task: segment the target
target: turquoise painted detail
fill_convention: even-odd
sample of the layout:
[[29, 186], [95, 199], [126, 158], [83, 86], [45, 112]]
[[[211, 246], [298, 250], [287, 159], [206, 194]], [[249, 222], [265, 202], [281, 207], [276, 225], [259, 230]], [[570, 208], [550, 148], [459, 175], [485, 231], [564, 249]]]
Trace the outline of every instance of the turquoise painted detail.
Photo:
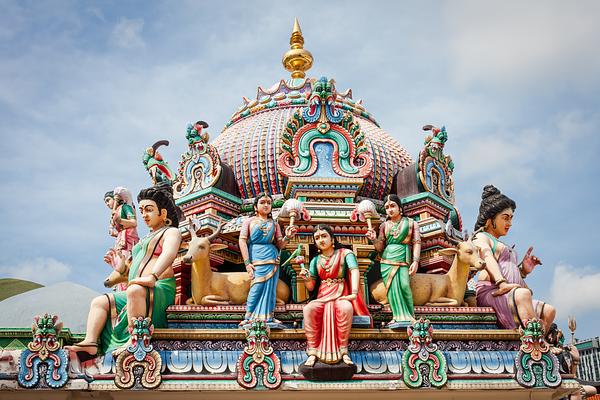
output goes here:
[[515, 360], [515, 368], [516, 366], [515, 378], [520, 385], [527, 388], [542, 388], [546, 387], [555, 388], [561, 385], [562, 380], [559, 370], [559, 365], [557, 357], [551, 352], [550, 347], [544, 338], [544, 330], [543, 323], [539, 320], [534, 318], [529, 320], [524, 320], [525, 328], [520, 327], [521, 339], [521, 343], [520, 350]]
[[314, 168], [313, 163], [315, 161], [311, 156], [311, 147], [314, 151], [314, 146], [315, 142], [327, 141], [329, 140], [333, 142], [337, 153], [340, 168], [347, 174], [354, 174], [358, 173], [358, 169], [351, 164], [350, 159], [350, 146], [344, 135], [337, 131], [330, 129], [324, 135], [316, 129], [311, 129], [302, 136], [299, 143], [299, 163], [298, 167], [293, 168], [293, 172], [299, 174], [304, 174]]
[[[63, 324], [58, 322], [58, 316], [47, 314], [34, 317], [34, 324], [32, 328], [33, 334], [33, 340], [27, 345], [27, 349], [21, 353], [17, 380], [20, 386], [27, 388], [32, 388], [38, 386], [42, 380], [46, 385], [54, 389], [62, 388], [68, 380], [67, 366], [68, 368], [68, 355], [67, 351], [61, 348], [61, 344], [57, 339], [59, 333], [62, 329]], [[44, 375], [40, 374], [42, 365], [46, 367]]]
[[203, 197], [210, 194], [213, 194], [230, 201], [238, 205], [242, 205], [242, 200], [239, 198], [223, 191], [217, 188], [210, 187], [188, 195], [178, 199], [176, 203], [178, 206]]

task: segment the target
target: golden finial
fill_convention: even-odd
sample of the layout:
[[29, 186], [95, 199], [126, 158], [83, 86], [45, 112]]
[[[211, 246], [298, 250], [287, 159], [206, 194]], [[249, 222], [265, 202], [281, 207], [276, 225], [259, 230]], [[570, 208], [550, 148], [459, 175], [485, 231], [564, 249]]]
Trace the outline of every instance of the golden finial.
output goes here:
[[282, 62], [285, 68], [292, 73], [292, 78], [305, 78], [305, 71], [309, 70], [312, 66], [313, 60], [312, 54], [303, 48], [304, 40], [297, 18], [295, 18], [294, 25], [290, 40], [290, 50], [285, 53], [283, 57]]

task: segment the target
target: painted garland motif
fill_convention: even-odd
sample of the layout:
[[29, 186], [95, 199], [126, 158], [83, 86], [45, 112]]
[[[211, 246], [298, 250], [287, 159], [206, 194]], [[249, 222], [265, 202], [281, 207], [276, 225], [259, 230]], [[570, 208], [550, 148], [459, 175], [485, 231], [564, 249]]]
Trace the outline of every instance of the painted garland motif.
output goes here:
[[17, 379], [20, 386], [27, 388], [32, 388], [37, 386], [42, 383], [54, 389], [60, 388], [64, 386], [68, 379], [67, 369], [68, 365], [68, 352], [62, 349], [57, 337], [63, 326], [62, 322], [58, 322], [58, 316], [54, 315], [45, 314], [42, 316], [36, 316], [32, 325], [33, 341], [28, 344], [26, 349], [21, 353], [18, 376]]
[[280, 367], [280, 361], [273, 351], [268, 338], [269, 329], [263, 320], [253, 320], [249, 328], [245, 328], [247, 343], [237, 362], [237, 381], [239, 385], [247, 389], [254, 389], [263, 387], [269, 389], [277, 389], [282, 383]]
[[320, 143], [330, 144], [332, 148], [331, 160], [333, 172], [338, 176], [350, 178], [356, 177], [363, 178], [367, 177], [373, 170], [373, 161], [368, 155], [365, 135], [361, 131], [351, 112], [344, 113], [335, 107], [335, 103], [337, 94], [332, 80], [323, 77], [314, 83], [311, 95], [308, 101], [308, 106], [292, 115], [281, 135], [279, 160], [281, 173], [285, 176], [304, 177], [313, 176], [319, 167], [316, 146]]
[[161, 384], [162, 378], [160, 373], [162, 365], [162, 360], [159, 354], [150, 343], [152, 334], [154, 329], [150, 318], [136, 317], [132, 318], [133, 326], [128, 329], [131, 337], [131, 343], [122, 351], [118, 355], [116, 361], [116, 371], [114, 379], [115, 385], [121, 389], [129, 389], [135, 386], [137, 381], [144, 389], [155, 389]]
[[174, 198], [177, 199], [206, 188], [211, 187], [217, 182], [221, 175], [222, 168], [220, 158], [217, 151], [212, 145], [208, 144], [209, 136], [207, 132], [201, 131], [209, 125], [202, 121], [198, 121], [194, 125], [188, 124], [186, 137], [188, 141], [189, 148], [182, 156], [179, 166], [177, 179], [174, 183]]
[[427, 131], [431, 131], [433, 134], [426, 137], [425, 142], [425, 147], [420, 151], [418, 162], [418, 175], [421, 186], [427, 191], [437, 195], [452, 204], [455, 202], [453, 175], [454, 164], [450, 156], [443, 154], [443, 150], [448, 137], [445, 127], [439, 128], [427, 124], [423, 129]]
[[536, 318], [523, 321], [526, 329], [520, 328], [521, 340], [520, 350], [515, 360], [516, 374], [515, 378], [520, 385], [527, 388], [540, 387], [546, 387], [555, 388], [561, 385], [562, 379], [559, 372], [559, 363], [557, 357], [550, 351], [550, 347], [544, 338], [544, 327], [543, 322]]
[[435, 387], [439, 388], [445, 385], [447, 381], [447, 363], [443, 354], [432, 341], [432, 336], [433, 328], [428, 320], [421, 318], [407, 329], [410, 343], [407, 349], [403, 354], [402, 360], [403, 380], [407, 386], [412, 388], [427, 387]]

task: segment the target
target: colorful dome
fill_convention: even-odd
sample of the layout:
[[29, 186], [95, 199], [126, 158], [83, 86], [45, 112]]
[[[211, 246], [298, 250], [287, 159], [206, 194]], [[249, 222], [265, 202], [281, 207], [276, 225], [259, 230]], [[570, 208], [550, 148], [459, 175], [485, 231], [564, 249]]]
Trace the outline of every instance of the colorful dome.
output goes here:
[[[312, 56], [300, 46], [303, 42], [299, 27], [296, 22], [291, 41], [293, 52], [291, 57], [287, 52], [284, 58], [284, 65], [297, 77], [286, 81], [282, 80], [266, 90], [259, 86], [255, 100], [244, 98], [244, 103], [227, 124], [220, 135], [213, 144], [217, 149], [223, 162], [231, 166], [242, 198], [252, 198], [262, 191], [275, 195], [284, 194], [288, 179], [280, 173], [280, 163], [282, 135], [288, 127], [288, 123], [295, 113], [308, 106], [312, 93], [312, 86], [317, 79], [300, 77], [312, 62]], [[380, 127], [370, 113], [366, 111], [361, 102], [353, 100], [351, 89], [341, 93], [336, 93], [334, 88], [335, 109], [351, 113], [364, 137], [367, 158], [373, 161], [373, 170], [365, 179], [358, 195], [369, 198], [382, 199], [390, 192], [397, 173], [414, 162], [403, 147]], [[289, 61], [295, 54], [301, 62]], [[292, 69], [295, 67], [302, 69], [302, 73]]]

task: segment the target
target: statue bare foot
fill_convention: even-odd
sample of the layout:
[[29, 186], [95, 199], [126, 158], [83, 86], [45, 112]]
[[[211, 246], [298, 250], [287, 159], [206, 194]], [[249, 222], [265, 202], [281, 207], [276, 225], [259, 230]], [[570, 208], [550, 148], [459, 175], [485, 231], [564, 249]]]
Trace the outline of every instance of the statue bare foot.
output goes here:
[[312, 355], [311, 356], [310, 355], [304, 365], [308, 367], [313, 367], [316, 362], [317, 359], [316, 356]]
[[349, 355], [348, 354], [344, 354], [342, 357], [342, 361], [346, 364], [348, 365], [352, 365], [354, 364]]
[[98, 344], [94, 342], [85, 342], [83, 341], [76, 344], [69, 346], [65, 346], [65, 349], [76, 353], [77, 356], [80, 361], [83, 362], [90, 360], [97, 357], [98, 349]]
[[242, 320], [238, 325], [241, 329], [242, 328], [250, 324], [250, 320], [246, 319]]

